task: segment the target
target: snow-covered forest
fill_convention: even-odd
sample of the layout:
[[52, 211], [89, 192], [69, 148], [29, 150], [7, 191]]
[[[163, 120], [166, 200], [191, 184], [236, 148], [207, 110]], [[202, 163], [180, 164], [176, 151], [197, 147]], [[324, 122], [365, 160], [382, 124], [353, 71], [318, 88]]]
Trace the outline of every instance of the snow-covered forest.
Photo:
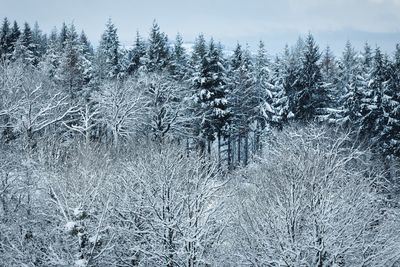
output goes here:
[[84, 32], [79, 33], [73, 24], [65, 24], [50, 32], [43, 32], [38, 25], [20, 24], [4, 18], [0, 30], [0, 266], [259, 266], [400, 266], [400, 44], [395, 45], [390, 55], [367, 43], [362, 51], [357, 51], [349, 40], [340, 54], [319, 46], [311, 33], [286, 46], [276, 56], [268, 53], [263, 42], [254, 50], [241, 43], [229, 53], [223, 44], [199, 34], [190, 50], [180, 34], [170, 39], [154, 20], [148, 34], [132, 33], [136, 37], [129, 48], [121, 47], [116, 26], [109, 19], [97, 47], [93, 46]]

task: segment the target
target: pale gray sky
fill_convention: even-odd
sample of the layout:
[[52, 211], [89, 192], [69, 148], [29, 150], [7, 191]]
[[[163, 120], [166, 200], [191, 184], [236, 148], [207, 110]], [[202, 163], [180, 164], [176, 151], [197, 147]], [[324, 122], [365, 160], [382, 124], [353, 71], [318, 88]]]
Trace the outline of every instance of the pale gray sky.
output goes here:
[[247, 42], [254, 48], [259, 39], [264, 40], [268, 49], [273, 53], [280, 51], [286, 43], [293, 44], [299, 35], [312, 31], [321, 47], [325, 47], [329, 43], [335, 51], [341, 51], [347, 39], [351, 40], [359, 48], [367, 39], [373, 47], [376, 43], [388, 51], [392, 51], [396, 42], [400, 42], [400, 0], [239, 0], [203, 0], [199, 1], [179, 0], [71, 0], [0, 0], [0, 17], [7, 17], [11, 20], [16, 20], [20, 23], [26, 21], [32, 24], [37, 21], [42, 29], [48, 33], [54, 26], [59, 27], [63, 21], [68, 23], [73, 22], [78, 29], [84, 29], [92, 41], [96, 44], [104, 28], [106, 21], [110, 16], [118, 28], [121, 44], [128, 45], [133, 43], [136, 30], [147, 36], [153, 19], [157, 20], [162, 30], [166, 32], [172, 40], [178, 31], [183, 35], [185, 41], [190, 42], [202, 31], [208, 37], [213, 36], [216, 40], [220, 40], [229, 47], [233, 47], [237, 41], [243, 43]]

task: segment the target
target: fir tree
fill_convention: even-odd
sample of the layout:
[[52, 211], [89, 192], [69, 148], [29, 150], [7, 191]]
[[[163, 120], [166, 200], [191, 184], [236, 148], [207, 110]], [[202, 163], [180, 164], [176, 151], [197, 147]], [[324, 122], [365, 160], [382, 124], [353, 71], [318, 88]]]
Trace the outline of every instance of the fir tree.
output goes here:
[[[280, 57], [276, 57], [274, 64], [272, 64], [271, 72], [268, 85], [271, 99], [272, 100], [272, 104], [269, 110], [272, 114], [270, 121], [272, 125], [282, 129], [283, 125], [287, 123], [289, 119], [294, 115], [290, 112], [289, 101], [285, 87], [285, 74], [284, 70], [285, 68], [284, 63]], [[265, 110], [268, 111], [268, 109]]]
[[356, 53], [350, 42], [348, 41], [339, 64], [339, 81], [337, 85], [337, 91], [338, 95], [337, 102], [338, 109], [340, 110], [340, 116], [336, 122], [338, 125], [342, 125], [346, 127], [357, 128], [360, 122], [361, 114], [361, 100], [365, 84], [361, 76], [362, 69]]
[[294, 108], [294, 113], [296, 118], [302, 120], [310, 120], [325, 114], [326, 111], [323, 109], [327, 107], [327, 93], [325, 89], [322, 85], [322, 77], [319, 62], [321, 55], [318, 47], [314, 40], [313, 36], [309, 34], [306, 39], [299, 80], [299, 88], [297, 88], [296, 97], [296, 102]]
[[128, 53], [128, 58], [129, 64], [127, 68], [127, 72], [128, 74], [132, 74], [139, 70], [142, 66], [146, 64], [146, 48], [147, 50], [146, 44], [142, 37], [140, 35], [138, 31], [136, 33], [136, 37], [134, 47]]
[[154, 21], [151, 29], [149, 38], [148, 42], [147, 59], [147, 69], [150, 71], [159, 71], [167, 67], [169, 63], [170, 55], [168, 44], [168, 38], [166, 34], [160, 31], [160, 28], [156, 21]]
[[98, 80], [108, 79], [112, 79], [117, 77], [120, 71], [120, 55], [119, 42], [116, 28], [110, 18], [106, 24], [106, 28], [104, 32], [101, 37], [100, 43], [96, 53], [96, 72]]
[[195, 77], [199, 75], [199, 73], [203, 59], [205, 58], [207, 51], [207, 47], [205, 39], [203, 34], [200, 34], [196, 39], [194, 44], [193, 47], [193, 51], [190, 60], [190, 66]]
[[384, 115], [384, 124], [381, 135], [380, 139], [381, 139], [383, 151], [385, 155], [395, 155], [396, 157], [400, 157], [400, 44], [396, 44], [396, 48], [393, 63], [389, 65], [388, 74], [388, 80], [384, 83], [383, 88], [383, 98], [382, 102]]
[[[200, 69], [199, 76], [194, 78], [195, 86], [198, 91], [197, 93], [198, 101], [202, 111], [202, 118], [200, 127], [201, 129], [200, 135], [203, 142], [208, 141], [208, 151], [210, 154], [210, 143], [215, 140], [215, 133], [219, 136], [223, 135], [228, 115], [226, 95], [226, 87], [227, 81], [225, 65], [221, 47], [217, 46], [211, 38], [206, 56], [203, 58]], [[205, 143], [203, 143], [201, 150], [203, 150]]]
[[[371, 72], [365, 89], [363, 92], [361, 103], [361, 121], [360, 132], [362, 136], [371, 138], [373, 144], [377, 144], [378, 139], [383, 126], [383, 117], [382, 102], [383, 86], [388, 78], [388, 68], [387, 63], [384, 56], [381, 51], [377, 46], [371, 68]], [[368, 62], [364, 62], [364, 66], [368, 66]]]
[[43, 56], [43, 60], [41, 63], [41, 69], [43, 69], [46, 74], [52, 79], [56, 78], [57, 71], [59, 67], [61, 54], [58, 37], [57, 29], [55, 27], [50, 34], [48, 41], [47, 49], [45, 55]]
[[59, 35], [59, 39], [58, 43], [59, 41], [60, 50], [62, 50], [63, 49], [65, 45], [65, 41], [67, 40], [67, 36], [68, 28], [65, 22], [63, 22]]
[[5, 60], [9, 60], [11, 57], [13, 50], [13, 44], [12, 39], [10, 26], [9, 22], [7, 18], [4, 18], [0, 34], [0, 61]]
[[47, 45], [47, 39], [46, 35], [43, 34], [37, 22], [35, 22], [32, 32], [32, 41], [35, 47], [34, 51], [35, 63], [33, 64], [37, 65], [46, 51]]
[[187, 75], [188, 62], [186, 52], [184, 47], [183, 46], [183, 41], [182, 36], [178, 33], [175, 40], [174, 46], [171, 57], [171, 61], [170, 70], [171, 74], [176, 80], [180, 80], [184, 79], [185, 75]]
[[13, 55], [14, 60], [20, 60], [25, 64], [29, 65], [33, 65], [36, 63], [35, 54], [35, 44], [33, 43], [32, 36], [32, 32], [30, 27], [28, 23], [24, 23], [24, 28], [22, 32], [17, 41]]
[[13, 49], [14, 51], [16, 43], [21, 33], [21, 32], [18, 25], [16, 21], [14, 21], [13, 26], [11, 30], [10, 37]]

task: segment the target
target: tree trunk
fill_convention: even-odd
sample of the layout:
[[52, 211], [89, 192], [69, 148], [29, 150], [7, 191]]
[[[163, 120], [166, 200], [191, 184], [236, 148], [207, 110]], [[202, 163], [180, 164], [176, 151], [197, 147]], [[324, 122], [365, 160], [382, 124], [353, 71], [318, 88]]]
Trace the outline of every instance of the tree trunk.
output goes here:
[[227, 145], [228, 145], [227, 152], [227, 157], [228, 169], [231, 170], [232, 168], [232, 155], [231, 138], [231, 134], [229, 134], [227, 142], [228, 142]]
[[219, 133], [218, 135], [218, 164], [220, 168], [221, 166], [221, 137]]
[[248, 162], [248, 153], [249, 149], [248, 144], [248, 132], [246, 132], [245, 135], [244, 153], [244, 166], [247, 166]]
[[241, 137], [239, 133], [238, 137], [237, 146], [238, 144], [237, 153], [238, 153], [237, 157], [238, 161], [238, 165], [240, 165], [241, 159]]

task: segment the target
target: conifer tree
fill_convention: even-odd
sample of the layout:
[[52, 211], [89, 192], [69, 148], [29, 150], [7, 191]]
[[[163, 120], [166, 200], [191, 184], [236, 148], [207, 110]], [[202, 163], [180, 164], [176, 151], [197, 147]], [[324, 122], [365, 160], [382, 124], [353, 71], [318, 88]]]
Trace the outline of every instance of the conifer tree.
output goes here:
[[9, 60], [11, 57], [13, 50], [12, 38], [11, 33], [10, 24], [7, 18], [4, 18], [0, 34], [0, 61], [5, 60]]
[[306, 39], [299, 80], [299, 87], [296, 93], [296, 102], [294, 108], [294, 113], [296, 118], [302, 120], [311, 120], [325, 114], [327, 112], [324, 110], [327, 106], [328, 96], [326, 91], [322, 84], [322, 77], [319, 62], [321, 55], [318, 46], [315, 42], [313, 37], [310, 33]]
[[59, 41], [60, 50], [62, 50], [64, 48], [66, 39], [67, 39], [67, 36], [68, 28], [65, 22], [63, 22], [63, 23], [60, 30], [59, 36], [59, 40], [58, 43]]
[[289, 99], [285, 87], [285, 67], [282, 58], [276, 57], [274, 64], [272, 64], [270, 76], [268, 86], [269, 84], [269, 90], [272, 103], [270, 110], [272, 111], [272, 115], [270, 120], [270, 124], [280, 129], [284, 126], [293, 115], [290, 111], [289, 103]]
[[178, 33], [175, 40], [174, 47], [172, 52], [171, 59], [170, 71], [172, 76], [177, 80], [183, 80], [186, 75], [187, 75], [188, 61], [185, 49], [183, 46], [183, 41], [182, 36]]
[[35, 63], [33, 64], [37, 65], [46, 51], [47, 45], [47, 36], [41, 32], [43, 31], [40, 28], [38, 23], [36, 21], [35, 23], [32, 32], [32, 41], [35, 47], [34, 52], [35, 59]]
[[47, 49], [45, 55], [43, 56], [43, 60], [41, 63], [41, 69], [43, 69], [46, 74], [52, 79], [56, 77], [60, 63], [61, 52], [60, 49], [58, 37], [58, 33], [56, 28], [54, 28], [50, 34], [48, 41]]
[[357, 128], [360, 122], [361, 114], [361, 100], [365, 84], [361, 75], [362, 69], [356, 53], [350, 42], [348, 41], [339, 64], [339, 81], [337, 85], [337, 92], [339, 96], [337, 99], [337, 105], [340, 112], [340, 116], [336, 122], [338, 125], [342, 125], [346, 127], [351, 127], [355, 129]]
[[138, 31], [136, 33], [136, 37], [134, 46], [128, 53], [128, 58], [129, 64], [127, 68], [127, 72], [128, 74], [132, 74], [139, 70], [142, 66], [146, 64], [146, 48], [147, 50], [146, 44], [142, 37], [140, 35]]
[[200, 69], [199, 76], [195, 78], [194, 82], [197, 89], [197, 93], [198, 103], [202, 111], [202, 117], [200, 126], [201, 132], [199, 133], [201, 141], [200, 150], [204, 151], [206, 140], [208, 145], [207, 149], [210, 154], [211, 152], [211, 142], [215, 140], [215, 134], [221, 137], [224, 133], [224, 127], [226, 123], [228, 115], [226, 93], [226, 89], [227, 81], [225, 64], [222, 52], [222, 48], [214, 43], [213, 39], [211, 39], [206, 56], [203, 58]]
[[[378, 139], [383, 126], [383, 117], [382, 102], [383, 86], [388, 78], [388, 69], [387, 62], [379, 47], [377, 47], [373, 59], [369, 78], [362, 96], [361, 105], [361, 119], [360, 132], [362, 136], [371, 138], [373, 144], [377, 144]], [[369, 62], [364, 61], [364, 65], [367, 69]]]
[[100, 81], [106, 79], [111, 79], [116, 78], [120, 72], [120, 54], [119, 41], [116, 28], [110, 18], [106, 24], [106, 28], [103, 34], [102, 34], [99, 46], [96, 52], [95, 66], [96, 78]]
[[21, 33], [21, 32], [18, 25], [16, 21], [14, 21], [13, 26], [11, 30], [10, 37], [12, 45], [12, 49], [11, 54], [12, 54], [15, 48], [16, 44], [17, 41]]
[[13, 55], [14, 60], [21, 60], [24, 64], [33, 66], [36, 62], [35, 55], [35, 44], [33, 43], [32, 36], [32, 32], [30, 27], [28, 23], [24, 23], [24, 28], [22, 32], [17, 41], [15, 49]]
[[384, 155], [393, 155], [400, 158], [400, 44], [397, 44], [393, 61], [390, 65], [388, 71], [388, 80], [384, 83], [383, 88], [383, 99], [382, 101], [384, 117], [384, 123], [380, 139], [382, 143]]
[[199, 73], [203, 59], [205, 58], [207, 51], [207, 47], [205, 39], [203, 34], [200, 34], [196, 39], [194, 44], [193, 47], [193, 51], [191, 55], [190, 62], [190, 66], [192, 70], [192, 76], [196, 77], [197, 75], [198, 77]]
[[148, 42], [147, 59], [147, 69], [150, 71], [158, 71], [162, 70], [168, 66], [170, 58], [170, 53], [168, 45], [168, 38], [166, 34], [160, 31], [160, 28], [156, 21], [154, 21], [151, 29], [149, 38]]
[[72, 101], [76, 101], [77, 97], [79, 96], [83, 86], [83, 75], [82, 71], [80, 50], [78, 36], [75, 29], [75, 27], [72, 23], [67, 29], [67, 34], [66, 39], [64, 43], [64, 50], [61, 56], [60, 61], [60, 65], [58, 69], [57, 77], [61, 84], [65, 89], [68, 93]]

